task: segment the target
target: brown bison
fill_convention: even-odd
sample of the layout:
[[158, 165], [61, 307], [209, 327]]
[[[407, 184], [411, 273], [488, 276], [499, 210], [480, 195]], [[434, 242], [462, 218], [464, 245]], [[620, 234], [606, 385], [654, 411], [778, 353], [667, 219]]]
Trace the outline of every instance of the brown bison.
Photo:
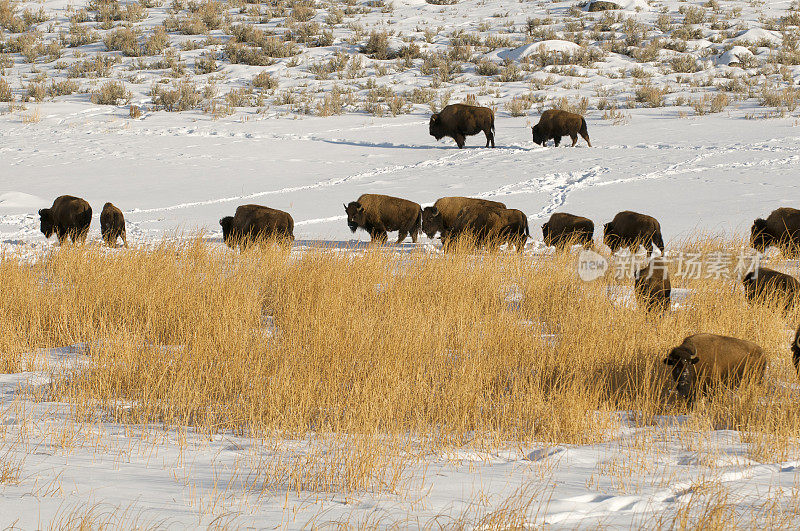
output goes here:
[[800, 327], [798, 327], [791, 347], [793, 358], [793, 362], [795, 367], [800, 375]]
[[676, 390], [679, 396], [693, 400], [698, 390], [705, 392], [710, 391], [715, 385], [722, 384], [731, 387], [738, 386], [747, 377], [760, 382], [765, 372], [766, 358], [761, 348], [757, 345], [751, 342], [731, 337], [703, 333], [686, 337], [682, 344], [672, 349], [663, 361], [672, 368], [672, 376], [676, 383]]
[[557, 109], [552, 109], [543, 112], [538, 123], [532, 127], [532, 135], [534, 143], [544, 146], [548, 140], [553, 139], [555, 147], [558, 147], [562, 136], [569, 135], [572, 140], [572, 147], [576, 145], [579, 133], [587, 143], [590, 148], [591, 146], [585, 119], [581, 116], [577, 114]]
[[405, 199], [378, 194], [363, 194], [357, 200], [344, 206], [347, 217], [347, 224], [353, 233], [360, 228], [368, 232], [372, 241], [387, 242], [387, 231], [398, 231], [398, 238], [396, 244], [400, 243], [410, 234], [413, 242], [416, 244], [421, 225], [422, 210], [419, 204]]
[[48, 238], [55, 233], [60, 244], [69, 236], [73, 243], [77, 241], [81, 243], [85, 242], [88, 232], [92, 217], [92, 210], [88, 202], [78, 197], [63, 195], [55, 199], [52, 207], [39, 210], [41, 232]]
[[430, 239], [434, 238], [437, 232], [442, 234], [442, 238], [446, 238], [456, 219], [463, 208], [469, 206], [481, 205], [496, 208], [505, 209], [506, 205], [499, 202], [483, 199], [463, 197], [445, 197], [437, 200], [433, 206], [425, 207], [422, 212], [422, 230]]
[[639, 304], [648, 311], [655, 311], [664, 312], [670, 307], [671, 286], [667, 265], [667, 261], [662, 258], [653, 258], [648, 265], [636, 272], [634, 276], [634, 290]]
[[478, 246], [488, 245], [493, 248], [504, 243], [515, 246], [518, 253], [523, 251], [526, 241], [530, 236], [527, 216], [519, 210], [515, 209], [498, 208], [484, 205], [473, 205], [462, 208], [449, 232], [443, 239], [443, 243], [447, 247], [456, 239], [464, 235], [468, 235], [473, 238]]
[[747, 299], [751, 302], [757, 302], [774, 301], [788, 311], [794, 305], [800, 292], [800, 282], [792, 276], [764, 267], [760, 267], [754, 271], [747, 274], [742, 280]]
[[109, 247], [117, 247], [117, 239], [121, 238], [125, 247], [127, 247], [125, 222], [123, 214], [120, 209], [108, 201], [104, 206], [100, 216], [101, 232], [102, 237]]
[[452, 137], [460, 148], [464, 148], [466, 136], [476, 135], [482, 131], [485, 133], [487, 141], [485, 147], [495, 147], [494, 136], [494, 113], [490, 108], [461, 104], [453, 104], [445, 107], [441, 112], [432, 115], [429, 122], [429, 134], [439, 140], [444, 137]]
[[547, 222], [542, 225], [542, 230], [544, 241], [547, 246], [554, 246], [559, 249], [563, 249], [569, 244], [579, 244], [587, 248], [592, 248], [593, 244], [594, 223], [587, 218], [567, 213], [554, 213]]
[[654, 217], [630, 211], [624, 211], [617, 214], [612, 221], [604, 225], [604, 231], [603, 242], [614, 252], [627, 246], [634, 253], [640, 244], [649, 252], [652, 247], [657, 247], [663, 254], [664, 245], [659, 223]]
[[782, 207], [773, 211], [766, 220], [759, 218], [755, 220], [751, 228], [751, 246], [760, 252], [765, 252], [767, 248], [773, 245], [779, 247], [784, 255], [788, 258], [796, 258], [800, 253], [800, 210], [786, 207]]
[[234, 216], [223, 217], [219, 222], [222, 228], [224, 242], [231, 248], [239, 247], [242, 251], [246, 249], [248, 245], [254, 242], [272, 238], [286, 244], [291, 243], [294, 239], [293, 231], [294, 225], [293, 218], [287, 212], [259, 205], [250, 204], [238, 206]]

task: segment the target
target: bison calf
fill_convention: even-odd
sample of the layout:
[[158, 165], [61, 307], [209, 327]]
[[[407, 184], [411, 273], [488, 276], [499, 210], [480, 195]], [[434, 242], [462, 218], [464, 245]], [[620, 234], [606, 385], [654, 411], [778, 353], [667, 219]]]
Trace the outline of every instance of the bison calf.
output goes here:
[[121, 238], [125, 247], [128, 247], [126, 239], [126, 228], [123, 214], [120, 209], [108, 201], [104, 206], [100, 216], [101, 232], [102, 237], [109, 247], [117, 247], [117, 239]]
[[77, 241], [83, 244], [87, 236], [92, 216], [92, 210], [88, 202], [78, 197], [63, 195], [55, 199], [52, 207], [39, 210], [41, 232], [48, 238], [55, 233], [60, 244], [69, 236], [73, 243]]
[[654, 217], [630, 211], [624, 211], [617, 214], [612, 221], [604, 225], [604, 232], [603, 241], [614, 253], [622, 248], [627, 247], [634, 253], [640, 244], [645, 247], [649, 254], [652, 247], [656, 247], [664, 254], [664, 245], [659, 223]]
[[585, 119], [581, 116], [577, 114], [557, 109], [552, 109], [543, 112], [538, 123], [532, 127], [532, 132], [533, 142], [543, 146], [548, 140], [553, 139], [555, 147], [558, 147], [563, 136], [569, 135], [572, 140], [572, 147], [576, 145], [579, 133], [587, 143], [590, 148], [591, 146]]
[[487, 140], [485, 147], [495, 147], [494, 138], [494, 113], [490, 108], [460, 104], [453, 104], [445, 107], [441, 112], [432, 115], [429, 122], [429, 134], [435, 137], [437, 141], [444, 137], [452, 137], [460, 148], [464, 148], [466, 136], [475, 135], [483, 131]]
[[544, 241], [547, 246], [554, 246], [561, 251], [569, 244], [578, 244], [590, 249], [593, 245], [594, 223], [587, 218], [566, 213], [554, 213], [546, 223], [542, 225], [542, 230]]
[[487, 207], [505, 209], [506, 205], [499, 202], [483, 199], [463, 197], [445, 197], [437, 200], [433, 206], [425, 207], [422, 211], [422, 230], [429, 238], [433, 239], [437, 233], [441, 234], [443, 239], [446, 239], [458, 216], [462, 209], [469, 206], [477, 206], [482, 205]]
[[800, 292], [800, 282], [792, 276], [765, 267], [761, 267], [747, 274], [742, 280], [747, 299], [751, 302], [774, 302], [788, 310], [793, 307]]
[[704, 393], [721, 384], [731, 387], [738, 387], [745, 378], [760, 382], [765, 372], [766, 358], [761, 347], [751, 342], [731, 337], [703, 333], [689, 336], [677, 347], [673, 348], [663, 362], [672, 368], [672, 376], [676, 384], [676, 390], [679, 396], [693, 400], [698, 390]]
[[671, 285], [668, 272], [667, 261], [662, 258], [655, 258], [650, 261], [648, 265], [635, 273], [634, 278], [634, 290], [639, 304], [648, 311], [657, 311], [664, 312], [670, 307]]
[[347, 224], [354, 234], [359, 227], [369, 233], [372, 241], [387, 242], [387, 231], [398, 231], [398, 238], [396, 244], [400, 243], [410, 234], [413, 242], [416, 244], [421, 225], [422, 210], [419, 204], [405, 199], [378, 194], [363, 194], [357, 200], [344, 206], [347, 217]]
[[767, 248], [774, 245], [780, 248], [782, 253], [788, 258], [796, 258], [800, 253], [800, 210], [786, 207], [782, 207], [773, 211], [766, 220], [759, 218], [755, 220], [751, 228], [751, 246], [760, 252], [765, 252]]
[[223, 217], [219, 222], [222, 228], [224, 241], [229, 247], [234, 248], [239, 247], [243, 252], [250, 243], [267, 239], [274, 238], [285, 245], [294, 241], [293, 229], [294, 225], [293, 218], [287, 212], [259, 205], [240, 205], [233, 216]]

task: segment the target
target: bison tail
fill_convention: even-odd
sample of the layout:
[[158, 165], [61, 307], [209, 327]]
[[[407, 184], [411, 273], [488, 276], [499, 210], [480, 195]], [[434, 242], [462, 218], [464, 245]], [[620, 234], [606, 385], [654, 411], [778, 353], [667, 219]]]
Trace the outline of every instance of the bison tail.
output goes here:
[[529, 218], [525, 217], [525, 234], [527, 238], [532, 238], [530, 234], [529, 227], [528, 219]]
[[415, 220], [411, 230], [409, 234], [417, 236], [421, 230], [422, 216], [422, 209], [420, 209]]

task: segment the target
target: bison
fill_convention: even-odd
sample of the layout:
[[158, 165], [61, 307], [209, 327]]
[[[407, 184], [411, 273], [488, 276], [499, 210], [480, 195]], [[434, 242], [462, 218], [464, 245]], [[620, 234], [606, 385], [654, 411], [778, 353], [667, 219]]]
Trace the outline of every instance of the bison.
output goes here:
[[117, 247], [117, 239], [121, 238], [125, 247], [129, 247], [126, 240], [126, 230], [124, 217], [122, 211], [110, 202], [107, 202], [104, 206], [100, 216], [101, 232], [102, 237], [109, 247]]
[[657, 247], [663, 254], [664, 245], [659, 223], [654, 217], [630, 211], [624, 211], [617, 214], [612, 221], [604, 225], [604, 231], [603, 242], [614, 252], [627, 246], [633, 253], [640, 244], [650, 253], [651, 247]]
[[437, 233], [441, 233], [443, 239], [446, 239], [448, 234], [463, 207], [478, 205], [482, 205], [495, 208], [505, 209], [506, 205], [499, 202], [483, 199], [463, 197], [445, 197], [437, 200], [433, 206], [425, 207], [422, 212], [422, 230], [430, 239], [434, 238]]
[[526, 241], [530, 236], [527, 216], [519, 210], [515, 209], [498, 208], [484, 205], [471, 205], [463, 208], [459, 213], [451, 229], [442, 242], [448, 247], [456, 239], [466, 234], [473, 238], [478, 246], [487, 245], [493, 247], [505, 243], [515, 246], [518, 253], [523, 251]]
[[751, 303], [759, 301], [775, 301], [786, 310], [793, 307], [800, 292], [800, 282], [792, 276], [764, 267], [760, 267], [754, 271], [747, 274], [742, 280], [746, 297]]
[[410, 233], [413, 242], [416, 243], [421, 226], [422, 210], [419, 204], [405, 199], [378, 194], [363, 194], [357, 200], [344, 206], [347, 217], [347, 224], [353, 233], [360, 228], [368, 232], [373, 242], [387, 242], [387, 231], [398, 231], [397, 244], [401, 243]]
[[55, 233], [60, 244], [69, 236], [73, 243], [77, 241], [81, 243], [85, 242], [88, 232], [92, 217], [92, 210], [88, 202], [81, 198], [67, 195], [62, 195], [55, 199], [52, 207], [39, 210], [41, 232], [48, 238]]
[[485, 147], [495, 147], [494, 136], [494, 113], [490, 108], [461, 104], [453, 104], [445, 107], [441, 112], [432, 115], [429, 122], [429, 134], [435, 137], [437, 141], [444, 137], [452, 137], [460, 148], [464, 148], [466, 136], [475, 135], [483, 131], [487, 140]]
[[553, 139], [555, 147], [559, 146], [562, 136], [569, 135], [572, 140], [572, 148], [576, 145], [579, 133], [587, 143], [590, 148], [591, 146], [585, 119], [580, 115], [566, 111], [553, 109], [543, 112], [538, 123], [532, 127], [532, 132], [533, 142], [543, 147], [548, 140]]
[[671, 285], [668, 271], [667, 262], [662, 258], [655, 258], [650, 261], [648, 265], [634, 273], [634, 291], [638, 300], [640, 305], [648, 311], [655, 311], [664, 312], [670, 307]]
[[238, 206], [234, 216], [223, 217], [219, 222], [222, 228], [224, 242], [231, 248], [239, 247], [243, 251], [253, 242], [273, 238], [284, 244], [288, 244], [294, 241], [293, 229], [294, 225], [293, 218], [287, 212], [259, 205], [250, 204]]
[[796, 258], [800, 253], [800, 210], [783, 206], [773, 211], [766, 220], [759, 218], [755, 220], [751, 228], [751, 246], [760, 252], [765, 252], [767, 248], [773, 245], [779, 247], [782, 253], [788, 258]]
[[676, 390], [679, 396], [693, 400], [698, 390], [705, 393], [720, 384], [732, 387], [739, 386], [746, 377], [760, 382], [763, 378], [766, 365], [766, 358], [761, 347], [751, 342], [731, 337], [704, 333], [687, 336], [682, 344], [672, 349], [663, 362], [672, 368], [672, 376], [676, 383]]
[[567, 213], [554, 213], [547, 222], [542, 225], [542, 230], [544, 241], [547, 246], [554, 246], [558, 249], [563, 250], [567, 245], [572, 243], [581, 245], [587, 248], [592, 248], [593, 244], [594, 223], [587, 218]]

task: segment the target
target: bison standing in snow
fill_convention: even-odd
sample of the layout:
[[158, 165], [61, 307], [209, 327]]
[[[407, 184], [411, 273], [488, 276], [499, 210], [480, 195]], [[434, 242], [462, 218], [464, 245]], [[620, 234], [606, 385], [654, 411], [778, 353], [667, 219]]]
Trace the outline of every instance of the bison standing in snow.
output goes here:
[[482, 199], [456, 196], [454, 197], [444, 197], [437, 200], [433, 206], [425, 207], [422, 212], [422, 230], [430, 239], [434, 238], [437, 232], [441, 234], [443, 239], [446, 239], [459, 214], [464, 207], [482, 205], [488, 207], [505, 209], [506, 205], [504, 203]]
[[495, 146], [494, 137], [494, 113], [490, 108], [461, 104], [453, 104], [445, 107], [441, 112], [432, 115], [429, 122], [429, 134], [439, 140], [444, 137], [452, 137], [460, 148], [464, 148], [466, 136], [476, 135], [482, 131], [486, 137], [486, 147]]
[[532, 134], [533, 142], [543, 146], [548, 140], [553, 139], [555, 147], [558, 147], [562, 136], [570, 135], [572, 141], [572, 147], [576, 145], [579, 133], [587, 143], [590, 148], [591, 146], [585, 119], [580, 115], [566, 111], [554, 109], [543, 112], [538, 123], [532, 127]]
[[765, 372], [766, 358], [761, 347], [751, 342], [731, 337], [712, 334], [701, 333], [686, 337], [681, 345], [672, 349], [663, 361], [672, 368], [672, 376], [676, 383], [676, 390], [679, 396], [692, 400], [698, 391], [706, 392], [721, 384], [731, 387], [737, 387], [747, 378], [760, 382]]
[[624, 211], [617, 214], [612, 221], [604, 225], [604, 232], [603, 241], [613, 252], [617, 252], [620, 248], [629, 247], [633, 253], [640, 244], [650, 253], [651, 247], [656, 247], [663, 253], [664, 245], [659, 223], [654, 217], [630, 211]]
[[800, 253], [800, 210], [783, 206], [773, 211], [766, 220], [759, 218], [755, 220], [751, 228], [751, 246], [760, 252], [765, 252], [767, 248], [773, 245], [778, 246], [787, 258], [796, 258]]
[[256, 241], [274, 238], [283, 243], [291, 243], [294, 239], [293, 232], [294, 222], [290, 214], [283, 211], [259, 205], [250, 204], [238, 206], [234, 216], [223, 217], [219, 222], [222, 228], [224, 242], [231, 248], [238, 246], [244, 251], [248, 245]]
[[87, 236], [92, 217], [92, 209], [88, 202], [80, 198], [67, 195], [63, 195], [56, 198], [52, 206], [38, 211], [40, 218], [40, 229], [47, 239], [55, 233], [59, 242], [62, 243], [69, 236], [72, 242], [84, 243]]
[[104, 206], [100, 216], [101, 232], [102, 237], [109, 247], [117, 247], [117, 239], [121, 238], [125, 247], [127, 247], [125, 222], [123, 214], [120, 209], [115, 206], [111, 202], [107, 202]]
[[554, 213], [546, 223], [542, 225], [542, 230], [544, 241], [547, 246], [554, 246], [559, 249], [564, 249], [566, 245], [572, 243], [581, 245], [587, 248], [591, 248], [593, 244], [594, 223], [587, 218], [567, 213]]
[[398, 239], [396, 243], [400, 243], [410, 234], [413, 242], [416, 244], [421, 225], [422, 210], [419, 204], [405, 199], [378, 194], [363, 194], [357, 200], [344, 206], [347, 217], [347, 224], [354, 234], [359, 227], [370, 234], [372, 241], [387, 242], [387, 231], [398, 231]]

